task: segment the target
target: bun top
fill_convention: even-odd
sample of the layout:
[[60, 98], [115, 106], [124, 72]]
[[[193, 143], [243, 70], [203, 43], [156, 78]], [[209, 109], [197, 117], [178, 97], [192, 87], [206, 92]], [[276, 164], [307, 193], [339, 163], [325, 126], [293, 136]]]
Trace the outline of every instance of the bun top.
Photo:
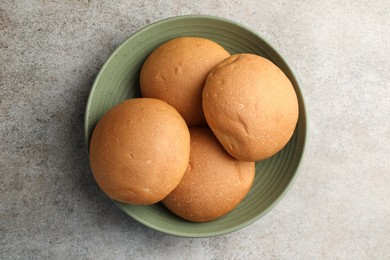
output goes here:
[[225, 49], [216, 43], [207, 39], [195, 37], [180, 37], [169, 41], [154, 50], [148, 57], [143, 65], [140, 76], [140, 80], [141, 92], [143, 97], [157, 98], [162, 100], [173, 106], [182, 116], [189, 125], [194, 126], [206, 124], [202, 108], [202, 92], [206, 77], [212, 68], [230, 55]]
[[93, 174], [99, 186], [110, 198], [122, 202], [134, 204], [152, 204], [161, 200], [175, 188], [181, 179], [188, 165], [189, 159], [190, 139], [188, 127], [185, 122], [176, 110], [165, 102], [159, 100], [146, 98], [140, 98], [127, 100], [109, 110], [100, 120], [94, 130], [90, 145], [90, 161]]
[[251, 54], [238, 54], [230, 57], [216, 66], [208, 76], [206, 82], [203, 93], [203, 109], [208, 123], [214, 133], [227, 151], [235, 158], [246, 161], [253, 161], [265, 159], [273, 155], [285, 146], [293, 134], [298, 118], [298, 102], [293, 86], [285, 74], [275, 65], [270, 61], [262, 57]]
[[236, 207], [243, 199], [251, 188], [254, 179], [255, 171], [255, 166], [254, 162], [247, 162], [239, 161], [229, 155], [224, 149], [208, 127], [190, 127], [191, 141], [190, 162], [185, 174], [177, 187], [162, 201], [171, 211], [185, 219], [196, 222], [201, 222], [210, 221], [228, 213]]

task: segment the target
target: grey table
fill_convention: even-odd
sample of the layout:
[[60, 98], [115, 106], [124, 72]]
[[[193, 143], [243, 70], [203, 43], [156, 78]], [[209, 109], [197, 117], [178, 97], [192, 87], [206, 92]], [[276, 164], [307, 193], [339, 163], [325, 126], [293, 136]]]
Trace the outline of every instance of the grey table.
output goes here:
[[[260, 259], [390, 259], [390, 7], [390, 2], [385, 0], [369, 1], [236, 1], [223, 0], [203, 1], [168, 0], [152, 1], [10, 0], [1, 0], [0, 8], [0, 259], [75, 259]], [[300, 80], [309, 112], [309, 132], [306, 156], [295, 183], [284, 199], [267, 215], [252, 225], [233, 233], [219, 237], [199, 239], [187, 239], [170, 236], [148, 229], [125, 215], [99, 190], [91, 175], [83, 141], [83, 118], [87, 97], [93, 81], [104, 61], [119, 44], [137, 30], [155, 21], [172, 16], [195, 13], [216, 15], [234, 20], [252, 28], [274, 45], [286, 58]]]

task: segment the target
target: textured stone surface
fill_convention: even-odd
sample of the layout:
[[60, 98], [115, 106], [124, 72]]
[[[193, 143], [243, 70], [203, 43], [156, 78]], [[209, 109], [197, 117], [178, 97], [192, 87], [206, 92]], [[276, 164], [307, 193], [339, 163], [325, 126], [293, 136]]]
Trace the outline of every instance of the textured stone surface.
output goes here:
[[[390, 6], [387, 0], [367, 1], [239, 1], [221, 0], [205, 1], [163, 0], [155, 1], [41, 0], [23, 1], [1, 0], [0, 8], [0, 259], [80, 258], [85, 259], [212, 259], [390, 259]], [[137, 30], [152, 22], [175, 15], [200, 13], [221, 16], [240, 22], [253, 29], [266, 38], [284, 55], [300, 80], [309, 112], [309, 139], [306, 156], [295, 183], [284, 199], [267, 215], [252, 225], [236, 232], [215, 238], [187, 239], [162, 234], [144, 227], [125, 215], [100, 192], [91, 175], [83, 142], [83, 117], [88, 93], [95, 76], [105, 60], [120, 43]]]

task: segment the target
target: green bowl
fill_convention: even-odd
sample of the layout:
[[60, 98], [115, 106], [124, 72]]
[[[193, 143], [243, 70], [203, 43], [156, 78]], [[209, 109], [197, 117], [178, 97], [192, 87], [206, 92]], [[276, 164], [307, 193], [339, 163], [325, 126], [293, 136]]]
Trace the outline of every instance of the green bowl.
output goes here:
[[193, 223], [182, 219], [174, 215], [160, 203], [150, 206], [131, 205], [115, 202], [125, 213], [146, 226], [162, 232], [174, 235], [188, 237], [206, 237], [219, 235], [234, 231], [255, 222], [273, 208], [282, 198], [293, 182], [303, 155], [306, 138], [306, 115], [303, 97], [297, 80], [286, 62], [273, 47], [253, 31], [235, 22], [217, 17], [197, 15], [190, 15], [171, 18], [154, 23], [138, 31], [122, 43], [109, 58], [101, 69], [92, 87], [87, 104], [85, 118], [85, 137], [87, 148], [93, 130], [98, 121], [107, 110], [126, 99], [140, 97], [139, 82], [140, 69], [147, 56], [157, 47], [166, 41], [181, 36], [196, 36], [210, 39], [220, 44], [232, 54], [241, 53], [253, 53], [266, 57], [275, 63], [288, 76], [294, 87], [298, 97], [300, 114], [296, 130], [292, 138], [284, 149], [271, 158], [256, 163], [256, 176], [250, 192], [235, 210], [216, 220], [204, 223]]

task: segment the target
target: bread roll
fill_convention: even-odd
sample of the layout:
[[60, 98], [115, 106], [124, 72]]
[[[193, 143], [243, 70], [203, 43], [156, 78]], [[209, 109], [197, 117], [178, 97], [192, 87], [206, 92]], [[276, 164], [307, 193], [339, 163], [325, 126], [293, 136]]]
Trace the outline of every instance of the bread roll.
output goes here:
[[262, 57], [251, 54], [238, 54], [228, 58], [216, 66], [207, 77], [203, 93], [203, 107], [206, 119], [213, 132], [229, 154], [240, 160], [249, 161], [263, 160], [270, 157], [282, 149], [290, 139], [296, 126], [298, 117], [298, 103], [296, 94], [291, 83], [285, 74], [275, 65], [270, 61]]
[[161, 200], [177, 186], [187, 168], [189, 160], [190, 138], [188, 127], [178, 112], [165, 102], [156, 99], [142, 98], [127, 100], [109, 110], [100, 120], [94, 130], [90, 145], [90, 163], [95, 180], [102, 190], [111, 198], [117, 201], [133, 204], [142, 204], [146, 205], [155, 203]]
[[195, 222], [201, 222], [210, 221], [220, 217], [226, 214], [235, 208], [243, 199], [249, 191], [254, 179], [255, 171], [255, 164], [252, 162], [244, 162], [236, 160], [227, 153], [221, 145], [208, 127], [195, 127], [190, 129], [191, 138], [190, 159], [189, 165], [184, 176], [178, 186], [162, 201], [165, 206], [180, 217]]
[[152, 52], [143, 65], [140, 76], [140, 84], [142, 96], [147, 97], [160, 99], [168, 103], [178, 110], [189, 126], [196, 126], [206, 124], [202, 109], [202, 92], [205, 80], [208, 74], [213, 67], [230, 55], [224, 48], [211, 40], [194, 37], [181, 37], [169, 41], [160, 46]]

